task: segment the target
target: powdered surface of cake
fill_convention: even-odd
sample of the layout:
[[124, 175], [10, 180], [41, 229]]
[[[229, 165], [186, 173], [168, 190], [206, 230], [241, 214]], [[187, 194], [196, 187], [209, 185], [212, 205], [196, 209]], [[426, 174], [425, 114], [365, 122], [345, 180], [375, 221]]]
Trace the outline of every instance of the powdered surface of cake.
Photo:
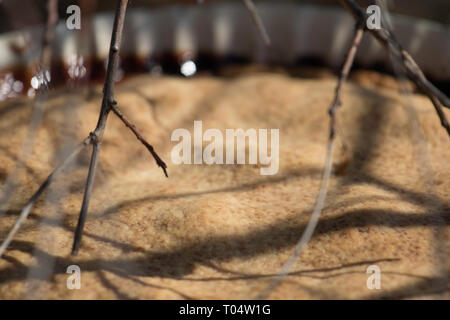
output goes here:
[[[308, 222], [318, 192], [325, 156], [328, 127], [327, 110], [333, 97], [335, 79], [306, 80], [294, 79], [282, 74], [260, 73], [225, 79], [204, 76], [187, 80], [177, 78], [141, 76], [127, 81], [116, 88], [117, 104], [168, 164], [169, 179], [165, 178], [147, 151], [112, 113], [109, 118], [100, 157], [100, 162], [80, 253], [74, 258], [70, 253], [90, 156], [90, 146], [83, 151], [77, 162], [58, 178], [37, 205], [0, 262], [0, 298], [81, 299], [184, 299], [252, 299], [268, 286], [289, 256]], [[343, 94], [343, 105], [339, 112], [339, 128], [333, 175], [323, 213], [312, 239], [286, 279], [269, 296], [274, 299], [381, 298], [420, 298], [449, 297], [450, 140], [442, 128], [430, 102], [422, 95], [401, 96], [392, 90], [346, 84]], [[0, 237], [4, 238], [22, 207], [66, 151], [89, 134], [96, 124], [101, 103], [100, 87], [88, 101], [79, 94], [61, 91], [52, 94], [45, 104], [46, 110], [41, 127], [35, 135], [33, 154], [15, 176], [16, 188], [11, 197], [1, 200]], [[272, 176], [260, 175], [260, 165], [173, 165], [170, 154], [175, 143], [169, 140], [174, 129], [185, 128], [193, 134], [194, 120], [202, 120], [203, 129], [280, 129], [279, 172]], [[14, 170], [30, 122], [31, 104], [23, 99], [0, 104], [0, 180], [3, 184]], [[66, 270], [72, 264], [81, 268], [81, 290], [68, 290]], [[369, 290], [367, 267], [377, 265], [381, 272], [381, 288]]]

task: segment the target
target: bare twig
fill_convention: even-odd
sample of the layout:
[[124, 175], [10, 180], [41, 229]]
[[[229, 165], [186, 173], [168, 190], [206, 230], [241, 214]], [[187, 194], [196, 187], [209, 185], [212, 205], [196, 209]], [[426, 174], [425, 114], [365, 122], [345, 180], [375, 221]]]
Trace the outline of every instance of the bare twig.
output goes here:
[[347, 79], [355, 57], [359, 45], [362, 39], [364, 31], [361, 25], [357, 23], [355, 34], [353, 38], [352, 43], [350, 47], [344, 62], [335, 92], [335, 97], [332, 105], [329, 111], [330, 118], [331, 122], [330, 131], [330, 140], [333, 140], [335, 133], [335, 113], [337, 108], [341, 106], [341, 97], [342, 85]]
[[59, 172], [70, 162], [75, 158], [82, 149], [90, 143], [91, 139], [90, 137], [86, 137], [80, 145], [66, 158], [58, 165], [39, 188], [32, 196], [24, 207], [21, 211], [19, 216], [7, 236], [4, 240], [0, 247], [0, 259], [7, 248], [22, 224], [28, 216], [33, 206], [38, 199], [41, 195], [52, 182]]
[[[450, 138], [450, 125], [442, 109], [439, 98], [433, 91], [432, 89], [427, 87], [428, 86], [422, 87], [421, 87], [432, 103], [439, 118], [442, 126], [447, 132]], [[403, 65], [408, 65], [408, 64], [412, 67], [413, 73], [411, 78], [418, 86], [420, 81], [427, 81], [425, 76], [414, 60], [412, 58], [406, 51], [402, 50], [402, 59]]]
[[441, 122], [442, 128], [443, 126], [446, 130], [450, 138], [450, 125], [445, 114], [444, 113], [440, 104], [438, 100], [435, 96], [431, 95], [430, 94], [429, 98], [433, 104], [434, 107], [439, 118]]
[[114, 101], [111, 107], [113, 111], [123, 122], [135, 135], [138, 140], [145, 146], [152, 155], [154, 158], [158, 166], [161, 167], [166, 177], [168, 177], [167, 170], [167, 166], [165, 163], [158, 155], [154, 150], [153, 146], [148, 143], [140, 134], [137, 130], [135, 125], [128, 121], [126, 117], [122, 114], [115, 101]]
[[[441, 124], [447, 132], [450, 138], [450, 125], [442, 109], [441, 103], [445, 107], [450, 108], [450, 99], [430, 82], [423, 73], [417, 64], [407, 51], [405, 51], [389, 30], [385, 28], [380, 29], [367, 29], [394, 57], [402, 62], [402, 65], [410, 79], [415, 82], [418, 87], [426, 94], [432, 103], [440, 120]], [[359, 21], [364, 22], [367, 18], [364, 12], [354, 0], [340, 0], [341, 4]]]
[[[346, 79], [353, 63], [355, 55], [365, 30], [364, 26], [366, 19], [366, 15], [354, 0], [340, 0], [344, 7], [351, 12], [357, 21], [356, 29], [352, 44], [347, 54], [335, 92], [335, 98], [329, 111], [330, 119], [330, 128], [326, 159], [320, 190], [316, 202], [312, 215], [304, 232], [295, 249], [274, 280], [258, 297], [259, 299], [267, 298], [274, 289], [283, 281], [309, 241], [318, 222], [326, 197], [331, 172], [336, 122], [335, 112], [341, 104], [340, 98], [342, 86]], [[387, 50], [400, 60], [409, 77], [422, 89], [432, 102], [439, 117], [442, 125], [450, 135], [450, 127], [441, 107], [440, 103], [449, 108], [450, 108], [449, 100], [442, 92], [429, 82], [412, 57], [406, 52], [388, 29], [383, 29], [379, 30], [375, 29], [368, 30], [379, 41], [385, 46]]]
[[119, 52], [125, 16], [128, 0], [118, 0], [111, 40], [107, 70], [103, 93], [103, 100], [97, 125], [94, 131], [90, 135], [93, 148], [83, 200], [78, 222], [76, 229], [72, 250], [73, 255], [77, 255], [81, 242], [82, 235], [94, 182], [95, 174], [98, 162], [98, 157], [109, 111], [113, 110], [119, 117], [133, 132], [140, 141], [144, 144], [154, 157], [157, 163], [163, 170], [167, 177], [166, 165], [156, 153], [151, 145], [138, 133], [136, 129], [121, 113], [117, 108], [114, 98], [114, 79], [119, 57]]
[[332, 169], [333, 157], [333, 153], [335, 137], [336, 112], [337, 108], [341, 106], [341, 95], [343, 83], [347, 80], [349, 72], [353, 64], [355, 56], [364, 33], [362, 25], [357, 23], [354, 36], [351, 44], [346, 56], [335, 91], [335, 96], [333, 101], [329, 110], [330, 122], [329, 138], [327, 147], [326, 158], [319, 192], [312, 215], [301, 238], [296, 245], [294, 251], [278, 273], [276, 277], [264, 291], [258, 295], [258, 299], [266, 299], [270, 294], [284, 279], [288, 274], [296, 261], [302, 253], [304, 248], [310, 240], [313, 234], [318, 222], [325, 203]]
[[114, 100], [114, 93], [113, 95], [115, 72], [118, 64], [119, 52], [125, 16], [128, 0], [118, 0], [111, 39], [108, 63], [106, 77], [103, 92], [103, 96], [102, 105], [97, 125], [94, 131], [90, 135], [92, 140], [93, 150], [90, 162], [89, 170], [81, 209], [73, 243], [72, 254], [77, 255], [81, 242], [82, 234], [85, 222], [90, 199], [92, 191], [95, 174], [98, 162], [98, 157], [101, 146], [101, 142], [106, 124], [107, 118]]
[[[43, 31], [41, 49], [39, 64], [37, 72], [37, 76], [39, 85], [37, 94], [33, 104], [31, 119], [27, 132], [27, 135], [22, 143], [20, 155], [19, 154], [18, 159], [24, 159], [24, 161], [18, 161], [15, 167], [9, 175], [5, 182], [1, 191], [0, 201], [5, 200], [6, 204], [6, 211], [11, 200], [7, 200], [14, 191], [14, 180], [17, 173], [24, 165], [26, 160], [32, 152], [37, 130], [38, 130], [41, 123], [44, 112], [44, 103], [46, 94], [49, 87], [47, 72], [50, 72], [51, 57], [52, 55], [51, 44], [54, 38], [55, 30], [54, 30], [58, 21], [58, 4], [57, 0], [47, 0], [47, 20]], [[7, 7], [12, 6], [10, 1]], [[15, 9], [15, 7], [9, 9]]]
[[[33, 107], [30, 126], [25, 139], [22, 145], [22, 151], [20, 157], [25, 159], [31, 153], [36, 133], [40, 125], [44, 110], [42, 94], [48, 89], [48, 81], [46, 72], [49, 72], [50, 68], [52, 51], [50, 46], [54, 38], [55, 28], [58, 21], [58, 0], [47, 0], [47, 19], [42, 38], [42, 43], [40, 60], [39, 64], [38, 77], [42, 80], [39, 84], [39, 90], [38, 95]], [[74, 158], [85, 144], [85, 140], [81, 145], [59, 165], [53, 171], [30, 199], [22, 210], [19, 216], [7, 236], [3, 241], [0, 247], [0, 258], [27, 217], [34, 204], [40, 196], [51, 183], [57, 173], [69, 162]], [[9, 187], [11, 182], [14, 177], [14, 173], [18, 171], [20, 167], [16, 167], [10, 176], [11, 180], [8, 178], [3, 189], [3, 197], [8, 198], [13, 189]]]
[[271, 45], [271, 41], [266, 29], [265, 29], [264, 25], [255, 5], [252, 0], [243, 0], [246, 6], [250, 12], [254, 21], [254, 22], [266, 45], [269, 46]]
[[[420, 173], [423, 178], [425, 185], [428, 190], [429, 197], [426, 201], [430, 208], [435, 208], [436, 213], [445, 211], [436, 193], [435, 186], [435, 182], [433, 169], [431, 165], [428, 151], [426, 147], [427, 143], [425, 134], [420, 126], [417, 111], [410, 106], [406, 109], [408, 117], [408, 121], [411, 133], [411, 137], [415, 147], [415, 157], [419, 163]], [[441, 262], [435, 264], [436, 271], [442, 275], [442, 279], [448, 279], [446, 267], [446, 258], [448, 255], [448, 250], [446, 250], [446, 241], [442, 236], [442, 231], [445, 226], [445, 220], [444, 215], [437, 214], [436, 219], [437, 223], [434, 229], [435, 238], [436, 240], [435, 250], [436, 261]], [[408, 102], [404, 104], [406, 108], [409, 103], [413, 103], [409, 99], [411, 91], [405, 80], [407, 77], [402, 68], [402, 60], [394, 58], [391, 52], [390, 53], [394, 71], [398, 79], [400, 86], [400, 92]], [[374, 0], [374, 3], [382, 7], [384, 27], [388, 29], [390, 33], [394, 36], [392, 24], [390, 22], [390, 17], [386, 2], [383, 0]], [[443, 126], [450, 135], [448, 122], [437, 99], [432, 95], [430, 97]], [[431, 283], [438, 289], [441, 285], [442, 281], [438, 280]]]
[[[383, 28], [384, 29], [368, 29], [369, 32], [385, 47], [402, 60], [403, 66], [411, 80], [413, 80], [417, 85], [430, 99], [434, 103], [431, 96], [435, 96], [436, 102], [439, 101], [445, 108], [450, 108], [450, 99], [427, 79], [414, 60], [402, 47], [389, 31]], [[340, 1], [344, 8], [348, 10], [358, 21], [365, 22], [367, 18], [366, 14], [364, 12], [354, 0], [340, 0]], [[442, 123], [441, 115], [439, 115], [441, 120]]]
[[328, 189], [329, 181], [331, 174], [334, 143], [334, 139], [330, 138], [328, 142], [327, 148], [326, 161], [323, 173], [319, 192], [313, 212], [306, 228], [301, 238], [297, 243], [293, 252], [277, 274], [274, 280], [270, 283], [268, 287], [259, 294], [256, 299], [266, 299], [275, 288], [279, 286], [288, 274], [296, 261], [302, 253], [304, 248], [311, 238], [317, 225], [319, 219], [326, 199]]
[[[104, 93], [99, 118], [95, 130], [59, 165], [53, 171], [30, 199], [26, 205], [22, 210], [16, 222], [0, 247], [0, 258], [6, 249], [23, 222], [29, 214], [34, 204], [45, 190], [51, 183], [58, 172], [79, 153], [79, 151], [89, 143], [93, 145], [93, 149], [89, 169], [82, 205], [73, 243], [72, 254], [76, 255], [79, 249], [94, 181], [95, 174], [98, 162], [98, 157], [101, 146], [101, 142], [109, 113], [112, 109], [125, 124], [147, 148], [153, 156], [158, 164], [163, 170], [167, 177], [166, 164], [157, 154], [149, 143], [140, 135], [135, 126], [127, 120], [116, 106], [114, 99], [114, 87], [115, 71], [117, 68], [122, 33], [128, 0], [118, 0], [111, 40], [109, 57], [105, 82], [103, 92]], [[56, 8], [54, 0], [49, 0], [48, 4], [49, 12], [49, 20], [53, 21]], [[43, 39], [49, 39], [45, 35]]]

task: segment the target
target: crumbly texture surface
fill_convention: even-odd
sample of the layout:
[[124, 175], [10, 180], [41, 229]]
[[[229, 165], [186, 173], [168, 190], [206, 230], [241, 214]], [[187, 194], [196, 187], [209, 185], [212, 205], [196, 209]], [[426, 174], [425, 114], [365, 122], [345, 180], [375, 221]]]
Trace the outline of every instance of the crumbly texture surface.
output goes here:
[[[168, 165], [169, 179], [165, 178], [147, 151], [113, 113], [109, 117], [80, 253], [74, 258], [70, 253], [90, 157], [91, 147], [86, 148], [41, 198], [0, 262], [0, 299], [253, 299], [272, 283], [273, 277], [289, 257], [309, 220], [318, 193], [325, 157], [328, 128], [327, 110], [332, 100], [336, 79], [300, 80], [281, 74], [262, 72], [227, 78], [203, 76], [192, 79], [140, 76], [128, 80], [116, 87], [116, 99], [123, 112], [137, 127]], [[344, 86], [342, 107], [338, 110], [339, 128], [334, 161], [334, 169], [324, 210], [311, 240], [285, 280], [269, 294], [270, 299], [310, 299], [449, 298], [450, 140], [441, 126], [430, 102], [422, 95], [401, 96], [393, 90], [349, 83]], [[0, 104], [0, 182], [13, 186], [11, 194], [0, 201], [0, 238], [4, 238], [26, 202], [62, 156], [95, 127], [101, 102], [101, 88], [96, 88], [87, 100], [82, 94], [63, 91], [53, 92], [45, 103], [45, 114], [39, 129], [33, 136], [33, 150], [26, 162], [18, 161], [30, 122], [32, 105], [24, 99]], [[203, 129], [279, 129], [279, 172], [271, 176], [260, 175], [260, 165], [173, 165], [170, 151], [178, 143], [170, 141], [173, 130], [184, 127], [192, 133], [194, 120], [203, 120]], [[81, 290], [68, 290], [66, 268], [77, 264], [81, 270]], [[373, 264], [381, 269], [381, 289], [367, 289], [368, 269]]]

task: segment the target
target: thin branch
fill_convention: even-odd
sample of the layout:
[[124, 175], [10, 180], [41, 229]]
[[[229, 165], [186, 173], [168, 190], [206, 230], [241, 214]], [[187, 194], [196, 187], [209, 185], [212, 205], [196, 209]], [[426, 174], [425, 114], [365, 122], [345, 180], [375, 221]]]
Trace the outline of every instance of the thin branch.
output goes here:
[[335, 123], [336, 119], [335, 114], [337, 108], [341, 106], [341, 93], [343, 84], [347, 79], [355, 58], [358, 48], [363, 36], [364, 31], [361, 25], [357, 24], [355, 33], [350, 47], [344, 62], [335, 92], [335, 97], [332, 105], [329, 110], [330, 120], [331, 120], [330, 133], [330, 139], [333, 140], [335, 133]]
[[438, 116], [440, 120], [442, 127], [444, 127], [446, 130], [450, 138], [450, 125], [445, 114], [444, 113], [438, 99], [435, 96], [431, 95], [430, 94], [429, 98], [433, 104], [433, 105]]
[[[147, 148], [153, 156], [158, 164], [163, 170], [167, 177], [166, 165], [156, 153], [151, 145], [140, 135], [135, 126], [128, 121], [117, 108], [113, 93], [114, 87], [115, 70], [117, 69], [119, 49], [121, 41], [126, 9], [129, 0], [118, 0], [111, 40], [107, 71], [103, 92], [104, 92], [99, 118], [95, 130], [59, 165], [53, 171], [26, 204], [12, 228], [0, 247], [0, 258], [21, 226], [28, 216], [34, 204], [53, 180], [60, 170], [78, 154], [89, 143], [93, 145], [93, 149], [89, 169], [82, 205], [73, 243], [72, 254], [77, 255], [80, 245], [89, 203], [92, 192], [95, 174], [98, 162], [98, 157], [101, 146], [101, 142], [109, 113], [112, 109], [126, 125]], [[48, 25], [54, 25], [55, 11], [57, 15], [57, 8], [54, 0], [48, 0], [49, 20]], [[43, 38], [48, 40], [47, 35]], [[41, 61], [45, 61], [44, 57]]]
[[[51, 44], [54, 38], [55, 30], [54, 30], [58, 21], [58, 0], [47, 0], [47, 18], [42, 37], [41, 50], [38, 69], [36, 77], [39, 79], [39, 85], [37, 94], [33, 104], [31, 119], [26, 135], [22, 143], [20, 153], [17, 159], [27, 159], [32, 151], [37, 132], [41, 123], [45, 107], [44, 103], [47, 91], [49, 87], [47, 72], [50, 72], [50, 66], [52, 53]], [[1, 193], [0, 201], [5, 200], [5, 206], [7, 210], [11, 201], [6, 199], [10, 198], [15, 189], [14, 180], [18, 171], [24, 167], [25, 162], [21, 161], [18, 161], [4, 183]]]
[[[401, 79], [400, 82], [402, 88], [404, 88], [400, 90], [405, 94], [408, 90], [404, 84], [404, 80], [406, 80], [407, 76], [402, 69], [405, 60], [397, 56], [392, 51], [392, 46], [388, 46], [387, 48], [391, 57], [392, 62], [394, 71], [398, 78]], [[450, 125], [439, 101], [431, 92], [425, 92], [431, 101], [440, 120], [441, 124], [450, 136]], [[415, 62], [406, 51], [403, 50], [404, 56], [414, 68], [416, 74], [424, 78], [423, 73]], [[396, 42], [398, 42], [395, 37], [392, 31], [392, 28], [388, 14], [386, 9], [383, 15], [384, 21], [386, 25], [385, 28], [387, 31]], [[382, 6], [384, 5], [376, 1], [378, 5]]]
[[[450, 125], [445, 114], [444, 113], [438, 97], [430, 88], [424, 86], [423, 90], [428, 97], [432, 103], [439, 118], [442, 126], [445, 128], [450, 138]], [[428, 81], [423, 73], [416, 63], [412, 58], [406, 51], [402, 50], [402, 61], [404, 65], [408, 64], [412, 67], [414, 71], [413, 75], [413, 79], [416, 84], [421, 81]]]
[[324, 205], [327, 194], [332, 165], [334, 143], [334, 139], [329, 139], [327, 148], [326, 161], [323, 173], [320, 189], [313, 212], [306, 228], [301, 238], [296, 245], [294, 251], [273, 280], [268, 287], [259, 294], [256, 299], [267, 299], [271, 292], [279, 286], [289, 273], [295, 263], [302, 253], [304, 248], [310, 240], [316, 227]]
[[167, 177], [166, 165], [156, 153], [151, 145], [139, 134], [134, 125], [129, 122], [121, 113], [116, 106], [114, 98], [114, 85], [115, 73], [118, 65], [119, 53], [126, 10], [127, 8], [128, 0], [118, 0], [111, 39], [106, 78], [104, 84], [102, 105], [96, 128], [90, 135], [93, 148], [83, 200], [78, 222], [75, 233], [72, 250], [72, 254], [75, 255], [78, 253], [81, 243], [82, 235], [92, 192], [101, 144], [109, 112], [113, 110], [125, 124], [147, 148], [153, 156], [158, 164], [163, 170]]
[[[340, 98], [342, 86], [346, 79], [353, 63], [357, 50], [365, 30], [363, 27], [366, 20], [366, 15], [357, 4], [352, 0], [340, 0], [344, 7], [348, 9], [357, 20], [357, 24], [355, 33], [352, 44], [347, 54], [335, 92], [335, 98], [329, 111], [330, 119], [330, 128], [326, 159], [320, 190], [316, 202], [312, 215], [304, 232], [295, 249], [274, 280], [257, 298], [262, 299], [267, 298], [270, 294], [285, 278], [309, 241], [318, 222], [326, 197], [331, 173], [336, 121], [335, 113], [337, 109], [341, 104]], [[434, 106], [443, 126], [450, 135], [449, 125], [439, 103], [440, 101], [445, 107], [450, 107], [448, 98], [428, 81], [425, 76], [411, 56], [407, 53], [395, 39], [393, 35], [386, 29], [384, 33], [379, 30], [369, 30], [388, 50], [401, 59], [403, 66], [411, 79], [427, 94]]]
[[111, 106], [111, 108], [113, 111], [122, 121], [135, 135], [138, 140], [145, 146], [154, 158], [158, 166], [161, 167], [166, 177], [168, 177], [167, 170], [167, 166], [165, 163], [158, 155], [154, 150], [153, 146], [148, 143], [140, 134], [137, 130], [135, 125], [134, 125], [130, 122], [128, 120], [121, 112], [119, 108], [117, 106], [117, 102], [116, 104], [115, 100]]
[[39, 188], [32, 196], [24, 207], [21, 211], [19, 216], [5, 239], [4, 240], [0, 247], [0, 259], [7, 248], [22, 224], [26, 219], [35, 203], [46, 189], [52, 182], [59, 172], [70, 162], [76, 157], [81, 150], [91, 142], [91, 138], [87, 137], [83, 142], [79, 144], [75, 150], [58, 165]]
[[254, 22], [266, 45], [269, 46], [271, 45], [271, 41], [266, 29], [265, 29], [264, 25], [255, 5], [252, 0], [243, 0], [247, 8], [250, 12], [252, 16]]
[[125, 16], [128, 0], [118, 0], [117, 5], [111, 39], [109, 54], [106, 77], [103, 92], [102, 106], [96, 128], [90, 135], [92, 140], [93, 150], [90, 162], [89, 170], [81, 209], [75, 233], [72, 251], [72, 255], [77, 255], [81, 242], [82, 235], [94, 181], [96, 170], [98, 163], [98, 158], [107, 118], [114, 100], [114, 85], [115, 73], [118, 63], [120, 47]]
[[330, 122], [330, 128], [325, 163], [319, 192], [312, 215], [301, 238], [296, 245], [294, 251], [278, 273], [276, 277], [264, 291], [256, 299], [266, 299], [274, 289], [279, 286], [288, 274], [310, 240], [318, 223], [322, 211], [325, 203], [332, 169], [334, 144], [335, 138], [336, 112], [337, 108], [341, 106], [341, 98], [342, 86], [347, 79], [355, 58], [359, 45], [361, 42], [364, 32], [362, 25], [358, 23], [355, 28], [355, 33], [351, 44], [346, 56], [335, 91], [335, 96], [333, 101], [329, 110]]
[[142, 138], [135, 128], [120, 112], [115, 105], [114, 94], [114, 84], [115, 74], [118, 63], [120, 47], [125, 16], [128, 0], [118, 0], [111, 40], [106, 77], [103, 92], [104, 93], [99, 117], [96, 128], [90, 135], [93, 148], [86, 185], [79, 217], [75, 233], [72, 251], [72, 255], [77, 255], [80, 246], [90, 200], [92, 192], [101, 144], [109, 112], [113, 110], [121, 119], [133, 132], [140, 141], [144, 144], [154, 157], [157, 163], [163, 170], [167, 177], [166, 165], [156, 153], [151, 145]]
[[[342, 86], [347, 77], [354, 60], [355, 55], [365, 30], [363, 27], [366, 20], [366, 16], [357, 3], [352, 0], [340, 0], [344, 7], [350, 11], [357, 21], [357, 25], [352, 44], [347, 54], [335, 92], [335, 98], [329, 111], [330, 119], [330, 128], [326, 159], [320, 190], [316, 202], [313, 213], [303, 234], [290, 257], [283, 266], [275, 279], [257, 298], [262, 299], [267, 298], [274, 289], [283, 281], [309, 241], [318, 222], [326, 198], [331, 171], [335, 132], [335, 125], [336, 121], [335, 114], [336, 110], [341, 104], [340, 98]], [[450, 135], [450, 127], [439, 103], [440, 102], [445, 106], [450, 108], [449, 99], [428, 81], [425, 76], [411, 56], [405, 51], [391, 33], [387, 30], [382, 31], [374, 29], [369, 31], [395, 56], [400, 58], [407, 73], [412, 80], [427, 94], [434, 106], [443, 126]]]
[[[416, 154], [420, 167], [421, 174], [424, 179], [427, 186], [428, 192], [431, 196], [429, 202], [432, 207], [436, 207], [432, 198], [437, 199], [435, 187], [434, 174], [426, 147], [426, 138], [423, 131], [419, 126], [418, 118], [416, 110], [410, 107], [405, 109], [407, 110], [412, 134], [411, 138], [418, 146]], [[446, 262], [440, 257], [445, 257], [448, 255], [445, 250], [445, 240], [440, 237], [440, 226], [445, 226], [445, 222], [442, 216], [438, 216], [437, 219], [441, 223], [436, 226], [435, 230], [436, 246], [435, 253], [437, 260], [441, 262], [438, 266], [437, 270], [442, 272], [445, 278], [446, 269], [445, 271]], [[400, 92], [407, 100], [411, 91], [405, 80], [407, 77], [401, 67], [402, 61], [394, 58], [392, 52], [390, 52], [392, 62], [394, 70], [400, 84]], [[386, 28], [394, 37], [393, 28], [390, 19], [389, 11], [385, 2], [380, 0], [374, 0], [375, 4], [379, 5], [382, 9], [383, 16], [382, 17]], [[449, 125], [446, 117], [442, 110], [438, 100], [435, 96], [431, 95], [430, 98], [441, 121], [442, 126], [446, 129], [450, 136]], [[442, 206], [438, 205], [439, 211], [442, 211]], [[439, 287], [439, 281], [433, 283]]]
[[[412, 80], [427, 94], [430, 99], [433, 94], [443, 106], [450, 109], [450, 99], [427, 79], [414, 60], [402, 47], [388, 31], [384, 29], [367, 29], [382, 45], [388, 49], [390, 46], [394, 55], [400, 57], [403, 62], [403, 66], [411, 80]], [[358, 21], [365, 22], [367, 18], [367, 16], [358, 4], [353, 0], [339, 0], [343, 7], [349, 11]]]

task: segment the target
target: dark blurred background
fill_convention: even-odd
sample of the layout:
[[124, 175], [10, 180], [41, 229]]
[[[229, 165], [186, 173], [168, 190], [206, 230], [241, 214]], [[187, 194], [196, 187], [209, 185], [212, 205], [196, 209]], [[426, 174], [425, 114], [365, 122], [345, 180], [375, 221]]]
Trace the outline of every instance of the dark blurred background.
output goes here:
[[[4, 0], [0, 2], [0, 32], [4, 32], [19, 28], [43, 23], [46, 19], [46, 4], [47, 0]], [[387, 0], [390, 11], [394, 13], [423, 18], [436, 21], [443, 23], [450, 24], [450, 0]], [[81, 6], [82, 2], [89, 5], [97, 12], [112, 10], [116, 7], [116, 0], [59, 0], [59, 17], [67, 17], [66, 8], [72, 4], [76, 4]], [[200, 2], [197, 0], [130, 0], [129, 4], [130, 8], [137, 7], [147, 7], [181, 3], [190, 4], [195, 4]], [[339, 0], [271, 0], [275, 2], [286, 1], [327, 6], [339, 6]], [[368, 6], [372, 1], [370, 0], [361, 0], [357, 3], [364, 7]], [[211, 2], [230, 1], [243, 1], [241, 0], [202, 0], [203, 3]], [[255, 4], [261, 1], [254, 0]], [[267, 2], [269, 0], [262, 0]]]

